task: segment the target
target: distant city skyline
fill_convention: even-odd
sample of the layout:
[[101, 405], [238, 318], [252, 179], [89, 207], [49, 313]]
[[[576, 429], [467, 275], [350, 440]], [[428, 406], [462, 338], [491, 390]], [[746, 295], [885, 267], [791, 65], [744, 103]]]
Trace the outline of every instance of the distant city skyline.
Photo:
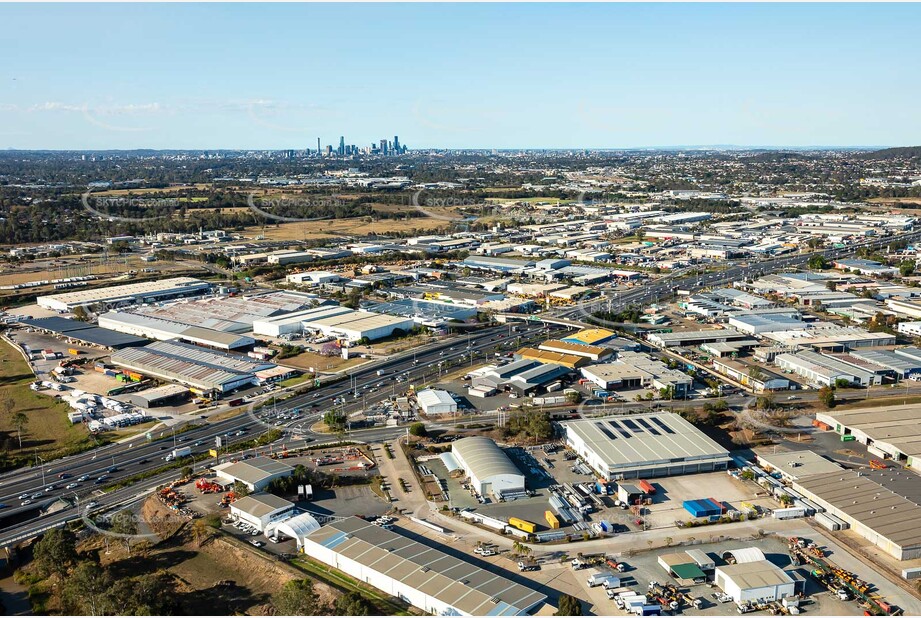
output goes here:
[[625, 149], [717, 146], [745, 148], [878, 147], [921, 144], [921, 124], [916, 113], [921, 87], [915, 76], [921, 63], [921, 48], [916, 42], [921, 6], [914, 4], [471, 4], [115, 5], [3, 4], [0, 8], [4, 29], [0, 53], [7, 60], [0, 69], [0, 149], [101, 150], [312, 150], [319, 135], [324, 145], [368, 147], [401, 136], [415, 149]]

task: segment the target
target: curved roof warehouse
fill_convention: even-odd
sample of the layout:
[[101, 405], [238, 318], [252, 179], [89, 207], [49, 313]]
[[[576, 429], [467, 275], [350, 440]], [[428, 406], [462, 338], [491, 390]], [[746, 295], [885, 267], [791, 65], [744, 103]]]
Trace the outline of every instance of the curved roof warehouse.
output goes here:
[[519, 493], [525, 490], [525, 477], [499, 446], [489, 438], [475, 436], [459, 440], [453, 444], [452, 453], [469, 478], [477, 492], [481, 495], [492, 493], [498, 496], [505, 493]]

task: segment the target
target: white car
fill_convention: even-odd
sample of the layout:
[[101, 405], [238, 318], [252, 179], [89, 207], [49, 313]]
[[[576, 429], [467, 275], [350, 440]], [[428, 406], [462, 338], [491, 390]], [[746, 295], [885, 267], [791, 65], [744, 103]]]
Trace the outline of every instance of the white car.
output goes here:
[[80, 485], [78, 483], [74, 482], [75, 483], [70, 483], [64, 488], [68, 490], [76, 488]]
[[21, 502], [21, 506], [25, 506], [32, 503], [32, 501], [29, 497]]

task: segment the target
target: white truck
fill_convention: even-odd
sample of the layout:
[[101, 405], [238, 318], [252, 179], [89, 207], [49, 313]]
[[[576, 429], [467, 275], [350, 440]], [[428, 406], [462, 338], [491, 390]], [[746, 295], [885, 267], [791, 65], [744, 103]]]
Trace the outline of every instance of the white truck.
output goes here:
[[[613, 578], [617, 579], [610, 572], [598, 570], [588, 575], [587, 582], [590, 588], [605, 584], [609, 579]], [[618, 584], [619, 586], [619, 579]]]
[[172, 461], [172, 460], [191, 455], [191, 447], [188, 446], [175, 449], [169, 454], [165, 458], [166, 461]]

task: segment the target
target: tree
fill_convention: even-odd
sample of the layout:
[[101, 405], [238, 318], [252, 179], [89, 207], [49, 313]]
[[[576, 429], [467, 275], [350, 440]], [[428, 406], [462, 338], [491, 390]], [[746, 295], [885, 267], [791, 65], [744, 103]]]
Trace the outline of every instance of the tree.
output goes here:
[[418, 422], [411, 425], [409, 429], [409, 433], [414, 436], [419, 437], [423, 437], [427, 436], [427, 430], [424, 424], [420, 422]]
[[912, 275], [914, 271], [916, 265], [911, 261], [907, 260], [902, 262], [899, 266], [899, 272], [902, 277], [907, 277]]
[[297, 616], [323, 615], [325, 609], [320, 604], [318, 596], [313, 588], [313, 581], [308, 579], [296, 579], [287, 582], [281, 591], [272, 596], [272, 602], [279, 615]]
[[233, 493], [239, 498], [248, 496], [251, 492], [248, 486], [240, 481], [235, 481], [232, 487]]
[[375, 611], [372, 605], [362, 595], [355, 591], [350, 591], [336, 599], [334, 606], [334, 614], [340, 616], [364, 616], [373, 615]]
[[565, 393], [566, 402], [570, 404], [578, 404], [582, 399], [582, 394], [577, 391], [573, 390]]
[[191, 525], [191, 531], [196, 547], [200, 548], [211, 535], [210, 525], [207, 519], [203, 518], [198, 518], [193, 521]]
[[34, 558], [39, 569], [44, 574], [55, 574], [63, 579], [67, 575], [69, 568], [77, 562], [76, 537], [71, 531], [63, 528], [54, 528], [46, 533], [40, 541], [34, 547]]
[[81, 561], [73, 570], [68, 578], [64, 582], [62, 590], [62, 608], [65, 614], [94, 616], [121, 613], [121, 602], [117, 607], [113, 607], [109, 593], [113, 582], [108, 572], [95, 562], [87, 561]]
[[111, 518], [110, 527], [111, 531], [117, 534], [122, 535], [122, 539], [125, 544], [126, 550], [130, 557], [131, 543], [132, 537], [138, 534], [138, 528], [136, 518], [133, 512], [127, 508], [118, 512]]
[[564, 594], [559, 597], [559, 606], [558, 611], [553, 615], [560, 616], [583, 616], [581, 602], [578, 598], [570, 595]]
[[836, 281], [832, 280], [828, 280], [826, 283], [826, 288], [830, 291], [836, 291], [837, 287]]
[[808, 263], [808, 268], [815, 270], [823, 270], [829, 268], [829, 264], [824, 256], [820, 254], [816, 254], [809, 258]]
[[74, 318], [78, 321], [88, 321], [88, 313], [85, 307], [78, 305], [72, 311]]
[[181, 473], [181, 477], [184, 478], [190, 478], [193, 476], [194, 472], [193, 468], [190, 466], [186, 466], [182, 468]]
[[833, 388], [829, 386], [822, 386], [817, 393], [818, 397], [818, 401], [827, 409], [831, 409], [835, 407], [836, 403], [835, 393]]
[[117, 605], [119, 614], [143, 616], [162, 615], [172, 614], [174, 609], [174, 599], [176, 592], [176, 582], [173, 575], [163, 570], [130, 578], [120, 579], [115, 582], [110, 590], [108, 595], [113, 605]]

